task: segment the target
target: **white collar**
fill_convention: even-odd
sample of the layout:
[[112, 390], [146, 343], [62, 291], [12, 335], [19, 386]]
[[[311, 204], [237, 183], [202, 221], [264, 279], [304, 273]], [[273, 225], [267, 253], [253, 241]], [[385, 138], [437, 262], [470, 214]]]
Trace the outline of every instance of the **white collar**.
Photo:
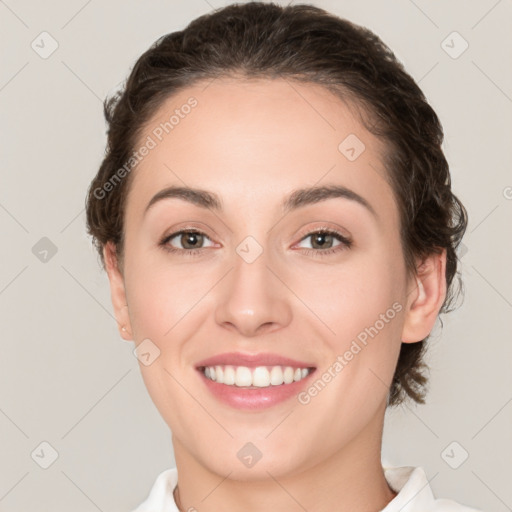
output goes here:
[[[385, 476], [390, 487], [398, 494], [381, 512], [481, 512], [476, 509], [467, 507], [451, 500], [441, 499], [436, 499], [433, 494], [428, 480], [422, 467], [383, 467]], [[177, 468], [172, 468], [164, 471], [159, 474], [147, 498], [134, 512], [179, 512], [173, 496], [173, 492], [178, 480]]]
[[433, 494], [431, 487], [424, 470], [422, 467], [414, 467], [407, 466], [403, 467], [384, 467], [384, 474], [389, 486], [399, 494], [380, 512], [416, 512], [420, 511], [431, 512], [478, 512], [477, 509], [467, 507], [451, 500], [443, 499], [436, 499]]

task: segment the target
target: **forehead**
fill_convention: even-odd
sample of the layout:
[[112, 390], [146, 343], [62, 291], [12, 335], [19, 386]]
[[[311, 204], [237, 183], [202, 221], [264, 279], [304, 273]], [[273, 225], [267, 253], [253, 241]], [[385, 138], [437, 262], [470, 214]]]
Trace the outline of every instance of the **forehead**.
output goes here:
[[241, 204], [242, 198], [255, 200], [274, 198], [277, 203], [289, 192], [299, 187], [337, 183], [350, 188], [374, 203], [389, 207], [392, 193], [382, 161], [385, 145], [361, 124], [356, 108], [319, 85], [282, 79], [251, 79], [223, 78], [197, 83], [168, 98], [145, 126], [139, 141], [139, 147], [146, 144], [150, 149], [135, 168], [128, 203], [140, 214], [155, 193], [170, 185], [187, 186], [210, 190]]

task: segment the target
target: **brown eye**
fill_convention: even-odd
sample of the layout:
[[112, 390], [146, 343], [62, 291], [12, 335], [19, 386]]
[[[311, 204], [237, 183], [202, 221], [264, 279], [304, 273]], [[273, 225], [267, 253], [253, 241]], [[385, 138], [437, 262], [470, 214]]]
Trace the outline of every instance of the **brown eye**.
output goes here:
[[[311, 239], [311, 248], [304, 248], [306, 254], [311, 254], [315, 256], [323, 256], [345, 250], [351, 247], [352, 241], [347, 238], [336, 231], [324, 229], [310, 233], [301, 240], [302, 243], [304, 240]], [[335, 243], [337, 239], [338, 243]]]
[[180, 235], [180, 239], [179, 239], [182, 244], [184, 249], [193, 249], [198, 248], [203, 240], [203, 235], [197, 232], [185, 232]]
[[313, 248], [318, 248], [323, 249], [332, 247], [334, 240], [334, 236], [325, 232], [320, 232], [310, 235], [312, 242]]
[[[159, 243], [166, 250], [170, 252], [180, 252], [184, 254], [195, 254], [204, 249], [203, 245], [205, 241], [210, 239], [203, 233], [196, 230], [181, 230], [166, 237]], [[177, 242], [178, 247], [175, 246]], [[174, 243], [170, 243], [173, 241], [174, 239]]]

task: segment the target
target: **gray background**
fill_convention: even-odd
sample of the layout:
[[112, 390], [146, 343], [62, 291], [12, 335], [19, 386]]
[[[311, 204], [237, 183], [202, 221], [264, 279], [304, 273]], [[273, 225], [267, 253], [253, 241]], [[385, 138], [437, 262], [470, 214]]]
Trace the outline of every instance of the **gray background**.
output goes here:
[[[107, 280], [85, 231], [84, 201], [86, 190], [102, 159], [106, 140], [101, 101], [124, 80], [137, 57], [161, 35], [183, 28], [191, 19], [228, 3], [219, 0], [137, 1], [62, 0], [47, 2], [0, 1], [0, 34], [2, 53], [0, 72], [1, 145], [0, 225], [2, 232], [0, 279], [1, 350], [0, 365], [0, 511], [128, 511], [144, 499], [159, 472], [174, 465], [169, 431], [147, 394], [130, 344], [120, 340], [113, 317]], [[446, 135], [444, 146], [451, 168], [454, 189], [468, 209], [470, 220], [460, 257], [466, 292], [463, 305], [437, 325], [430, 345], [431, 389], [426, 406], [404, 406], [388, 414], [383, 450], [383, 462], [394, 465], [423, 465], [435, 493], [487, 510], [512, 511], [512, 371], [511, 315], [512, 295], [510, 218], [512, 206], [512, 67], [512, 1], [324, 1], [310, 2], [372, 29], [391, 47], [423, 90], [442, 120]], [[45, 60], [30, 45], [40, 43], [43, 30], [59, 43], [56, 51]], [[41, 442], [48, 442], [59, 456], [46, 470], [40, 465], [51, 462], [51, 449]], [[53, 255], [50, 247], [47, 237], [58, 251]], [[464, 39], [470, 45], [461, 55]]]

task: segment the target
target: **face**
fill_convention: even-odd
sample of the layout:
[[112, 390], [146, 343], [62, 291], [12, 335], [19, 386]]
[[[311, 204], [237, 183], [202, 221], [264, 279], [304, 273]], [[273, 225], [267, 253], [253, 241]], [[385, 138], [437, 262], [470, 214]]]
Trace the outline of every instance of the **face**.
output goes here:
[[[125, 258], [122, 278], [112, 267], [109, 272], [115, 309], [142, 354], [140, 368], [151, 398], [172, 431], [176, 459], [187, 460], [216, 473], [240, 479], [267, 478], [305, 470], [349, 448], [361, 449], [381, 431], [389, 384], [394, 373], [401, 341], [417, 341], [429, 332], [436, 314], [414, 310], [425, 304], [431, 288], [408, 279], [400, 244], [398, 208], [381, 160], [384, 148], [378, 139], [365, 130], [349, 106], [320, 86], [265, 80], [220, 79], [190, 87], [166, 101], [147, 125], [139, 143], [152, 146], [134, 171], [125, 211]], [[204, 197], [162, 191], [171, 187], [185, 187], [210, 193], [216, 199], [204, 204]], [[208, 380], [200, 367], [216, 366], [216, 378], [236, 379], [235, 386]], [[252, 468], [243, 461], [260, 453], [262, 458]], [[439, 292], [430, 304], [433, 312], [442, 298]], [[317, 193], [299, 190], [327, 188]]]

